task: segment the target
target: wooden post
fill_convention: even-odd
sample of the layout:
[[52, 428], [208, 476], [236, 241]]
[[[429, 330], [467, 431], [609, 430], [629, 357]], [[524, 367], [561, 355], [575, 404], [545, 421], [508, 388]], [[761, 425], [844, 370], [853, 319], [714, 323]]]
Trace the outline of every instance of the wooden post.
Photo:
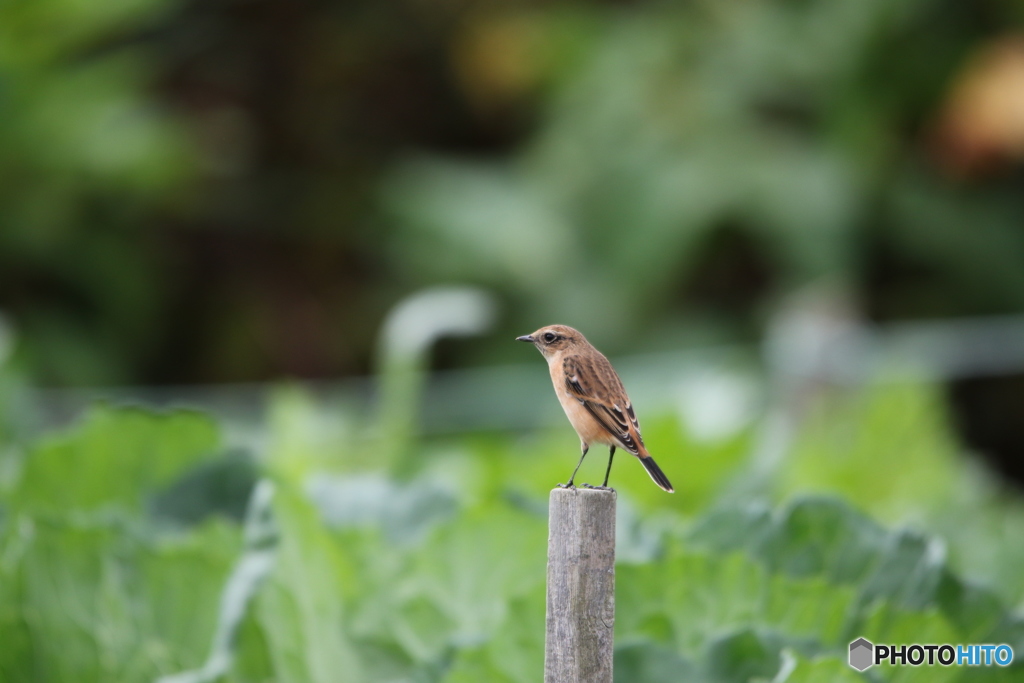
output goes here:
[[549, 534], [547, 584], [545, 683], [612, 683], [613, 664], [615, 522], [616, 494], [613, 490], [569, 489], [557, 488], [551, 491], [549, 506]]

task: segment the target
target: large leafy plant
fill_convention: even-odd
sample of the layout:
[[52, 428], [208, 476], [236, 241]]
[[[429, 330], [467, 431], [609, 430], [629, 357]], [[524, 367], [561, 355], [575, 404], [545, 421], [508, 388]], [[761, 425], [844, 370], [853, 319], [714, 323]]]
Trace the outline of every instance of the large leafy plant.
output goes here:
[[[247, 456], [225, 455], [215, 424], [198, 413], [98, 407], [69, 430], [47, 437], [28, 450], [13, 484], [4, 491], [3, 548], [0, 558], [0, 673], [4, 680], [73, 681], [336, 681], [536, 681], [543, 663], [545, 484], [561, 475], [562, 435], [533, 443], [534, 456], [521, 455], [522, 447], [502, 436], [463, 437], [427, 448], [410, 481], [397, 482], [357, 465], [345, 446], [351, 435], [318, 441], [319, 457], [311, 460], [308, 434], [294, 428], [296, 401], [291, 397], [293, 417], [278, 419], [272, 455], [257, 468]], [[875, 668], [865, 678], [845, 665], [845, 646], [856, 636], [879, 642], [1005, 642], [1024, 649], [1024, 625], [998, 593], [963, 579], [945, 561], [946, 541], [933, 535], [883, 526], [834, 495], [796, 496], [783, 505], [716, 503], [713, 492], [743, 472], [740, 458], [701, 458], [702, 453], [732, 453], [734, 436], [714, 445], [689, 440], [680, 424], [667, 416], [650, 424], [664, 448], [688, 449], [696, 481], [707, 482], [699, 510], [680, 498], [649, 497], [650, 483], [621, 472], [616, 637], [616, 678], [629, 682], [690, 681], [1016, 680], [1021, 669]], [[255, 490], [244, 526], [222, 496], [192, 493]], [[168, 500], [188, 500], [188, 514]]]

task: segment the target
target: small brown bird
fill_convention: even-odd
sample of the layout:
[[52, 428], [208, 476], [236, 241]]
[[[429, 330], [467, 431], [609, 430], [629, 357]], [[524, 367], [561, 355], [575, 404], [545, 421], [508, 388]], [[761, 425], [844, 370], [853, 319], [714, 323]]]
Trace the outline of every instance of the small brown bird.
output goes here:
[[655, 483], [665, 491], [674, 492], [673, 486], [648, 452], [643, 442], [638, 421], [621, 381], [607, 358], [588, 342], [580, 332], [565, 325], [554, 325], [541, 328], [532, 334], [516, 337], [518, 341], [533, 343], [546, 359], [556, 394], [570, 422], [580, 437], [582, 456], [567, 484], [558, 486], [571, 489], [577, 472], [592, 443], [600, 443], [610, 446], [608, 466], [602, 488], [606, 488], [616, 447], [621, 448], [637, 456]]

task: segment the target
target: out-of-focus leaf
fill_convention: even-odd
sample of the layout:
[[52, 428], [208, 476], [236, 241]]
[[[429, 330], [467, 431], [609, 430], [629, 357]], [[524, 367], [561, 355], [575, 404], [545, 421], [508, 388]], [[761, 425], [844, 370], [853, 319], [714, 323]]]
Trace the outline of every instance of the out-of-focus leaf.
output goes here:
[[864, 610], [881, 601], [908, 610], [941, 609], [946, 618], [955, 626], [961, 639], [984, 636], [1005, 617], [1004, 608], [996, 597], [987, 591], [965, 584], [948, 570], [943, 544], [937, 539], [905, 530], [887, 531], [839, 499], [813, 497], [796, 500], [772, 516], [755, 509], [725, 509], [713, 512], [695, 525], [690, 538], [700, 547], [709, 547], [720, 551], [741, 549], [764, 562], [771, 571], [794, 577], [817, 577], [832, 584], [849, 586], [858, 593], [857, 604], [847, 615], [845, 636], [867, 635], [859, 631]]
[[82, 520], [78, 522], [29, 522], [31, 538], [25, 548], [17, 584], [22, 586], [19, 607], [32, 643], [25, 659], [14, 667], [40, 681], [141, 681], [200, 663], [216, 622], [217, 598], [239, 543], [237, 531], [221, 523], [208, 524], [185, 536], [145, 542], [116, 520]]
[[422, 594], [409, 598], [395, 606], [396, 611], [388, 621], [393, 638], [414, 661], [425, 662], [436, 661], [452, 644], [452, 635], [456, 625], [451, 616], [434, 602]]
[[92, 410], [76, 425], [64, 433], [46, 439], [30, 451], [24, 466], [21, 480], [12, 497], [12, 507], [33, 512], [96, 508], [107, 504], [119, 504], [130, 510], [141, 510], [146, 497], [218, 448], [219, 440], [217, 426], [209, 417], [196, 412], [182, 411], [160, 414], [141, 409], [100, 406]]
[[728, 507], [713, 511], [696, 522], [689, 536], [697, 546], [712, 548], [719, 552], [741, 549], [762, 560], [772, 571], [798, 577], [822, 576], [835, 583], [856, 583], [872, 572], [889, 538], [888, 532], [841, 500], [821, 497], [799, 498], [774, 514], [762, 508], [742, 507]]
[[205, 657], [217, 623], [222, 592], [241, 549], [241, 535], [236, 525], [219, 520], [211, 520], [186, 534], [164, 538], [139, 553], [137, 569], [145, 593], [132, 596], [137, 609], [144, 610], [148, 620], [144, 630], [147, 639], [152, 641], [154, 653], [164, 648], [167, 653], [167, 663], [161, 662], [160, 671], [166, 673], [197, 666]]
[[543, 520], [499, 505], [470, 511], [439, 531], [435, 537], [425, 544], [414, 560], [403, 591], [428, 596], [454, 626], [452, 637], [455, 644], [469, 644], [487, 639], [507, 615], [507, 601], [525, 593], [545, 579], [547, 528]]
[[704, 672], [697, 669], [689, 662], [667, 647], [650, 641], [617, 646], [614, 655], [614, 680], [623, 683], [661, 683], [671, 681], [685, 681], [695, 683], [705, 683]]
[[544, 668], [546, 589], [543, 584], [539, 584], [531, 592], [510, 602], [505, 619], [486, 643], [477, 647], [461, 648], [457, 650], [449, 672], [443, 680], [447, 683], [473, 680], [468, 677], [475, 672], [486, 671], [490, 675], [481, 680], [495, 680], [513, 683], [530, 683], [543, 677]]
[[629, 641], [636, 638], [672, 643], [681, 655], [700, 663], [711, 640], [719, 636], [752, 627], [778, 633], [793, 643], [802, 643], [813, 649], [836, 647], [843, 637], [848, 613], [855, 604], [856, 592], [850, 588], [831, 584], [820, 578], [795, 579], [780, 575], [770, 575], [756, 562], [736, 553], [722, 557], [695, 553], [684, 553], [671, 559], [645, 566], [619, 566], [617, 580], [617, 638]]
[[761, 539], [755, 551], [773, 570], [794, 576], [808, 576], [823, 575], [834, 582], [856, 582], [871, 570], [886, 539], [886, 532], [870, 519], [858, 513], [839, 499], [797, 499], [781, 512], [768, 535]]
[[[272, 509], [274, 488], [269, 481], [262, 481], [256, 486], [247, 511], [245, 531], [245, 548], [223, 586], [218, 601], [217, 626], [208, 648], [208, 654], [201, 668], [183, 671], [159, 679], [156, 683], [213, 683], [223, 678], [230, 670], [235, 660], [238, 647], [239, 633], [251, 612], [250, 606], [257, 591], [275, 564], [278, 534], [274, 523]], [[252, 649], [246, 653], [245, 671], [253, 671], [253, 664], [266, 662], [265, 649], [257, 647], [255, 651], [265, 656], [254, 658]]]
[[371, 446], [358, 441], [362, 435], [355, 431], [343, 413], [338, 415], [317, 409], [315, 398], [312, 393], [294, 384], [286, 384], [273, 388], [266, 416], [272, 441], [267, 448], [268, 457], [265, 466], [273, 474], [285, 478], [297, 486], [305, 482], [312, 473], [334, 469], [347, 458], [362, 468], [366, 467], [365, 453], [361, 448]]
[[110, 529], [44, 525], [36, 527], [31, 549], [26, 554], [23, 565], [24, 596], [23, 611], [32, 635], [33, 668], [39, 679], [53, 681], [93, 681], [136, 678], [141, 673], [156, 673], [149, 667], [133, 671], [139, 660], [129, 663], [134, 653], [141, 652], [141, 630], [135, 622], [125, 575], [117, 558], [105, 552], [117, 541], [117, 535]]
[[233, 665], [225, 678], [232, 683], [263, 683], [274, 680], [274, 673], [273, 662], [269, 652], [269, 645], [265, 635], [253, 610], [251, 610], [241, 622], [235, 647], [235, 655]]
[[762, 568], [741, 555], [717, 557], [678, 552], [661, 562], [644, 565], [621, 565], [617, 567], [616, 586], [616, 639], [627, 642], [660, 634], [668, 635], [677, 652], [689, 659], [699, 659], [709, 639], [741, 625], [755, 623], [759, 617], [759, 607], [768, 587], [768, 577]]
[[768, 642], [753, 630], [745, 629], [715, 640], [709, 644], [707, 659], [707, 669], [711, 680], [723, 683], [746, 683], [752, 679], [772, 679], [779, 669], [780, 663], [778, 647]]
[[865, 679], [848, 665], [847, 661], [838, 657], [805, 658], [791, 650], [783, 650], [783, 669], [776, 678], [772, 679], [772, 683], [819, 683], [823, 682], [834, 683], [864, 683]]
[[948, 429], [946, 411], [934, 389], [924, 384], [910, 382], [869, 386], [859, 397], [842, 400], [828, 396], [818, 403], [795, 448], [778, 474], [777, 486], [783, 496], [810, 491], [834, 492], [883, 522], [897, 523], [909, 518], [945, 540], [950, 561], [960, 575], [991, 584], [997, 593], [1014, 605], [1024, 594], [1024, 575], [1017, 569], [1024, 560], [1024, 545], [1014, 542], [1024, 531], [1024, 507], [1017, 496], [1008, 494], [959, 454]]
[[794, 642], [807, 643], [811, 650], [833, 647], [842, 644], [849, 615], [856, 603], [856, 593], [848, 587], [838, 586], [820, 578], [797, 580], [784, 576], [776, 575], [771, 578], [769, 591], [763, 602], [763, 622], [770, 628], [791, 638]]
[[912, 508], [945, 506], [959, 485], [954, 465], [955, 445], [950, 436], [939, 397], [934, 390], [922, 385], [907, 383], [874, 387], [855, 398], [825, 398], [816, 405], [814, 414], [779, 474], [781, 493], [820, 491], [840, 493], [856, 507], [867, 510], [887, 522], [900, 522]]
[[366, 681], [397, 681], [432, 682], [438, 679], [438, 670], [445, 662], [426, 664], [414, 661], [404, 649], [391, 640], [377, 641], [356, 639], [352, 641], [358, 651], [362, 670]]
[[766, 539], [773, 531], [774, 524], [772, 512], [767, 507], [751, 505], [742, 507], [730, 506], [712, 510], [700, 517], [690, 529], [689, 537], [696, 545], [711, 548], [720, 554], [743, 549], [751, 549], [762, 546]]
[[29, 538], [34, 530], [28, 520], [18, 520], [24, 523], [12, 524], [5, 518], [0, 525], [0, 634], [3, 638], [4, 647], [0, 647], [0, 679], [7, 681], [35, 679], [35, 669], [32, 659], [32, 642], [30, 629], [24, 618], [23, 607], [24, 584], [21, 576], [20, 567]]
[[535, 589], [529, 593], [509, 602], [506, 619], [488, 643], [485, 649], [497, 669], [518, 683], [528, 683], [537, 679], [538, 675], [544, 668], [546, 587], [543, 583], [538, 583]]
[[277, 680], [287, 683], [326, 683], [336, 681], [341, 675], [355, 683], [364, 679], [359, 659], [344, 628], [344, 612], [339, 585], [340, 569], [336, 549], [328, 532], [309, 503], [293, 492], [281, 487], [277, 492], [274, 505], [280, 532], [280, 543], [275, 567], [256, 600], [256, 613]]
[[[493, 681], [497, 683], [515, 683], [515, 681], [498, 671], [493, 663], [488, 657], [484, 649], [480, 648], [467, 648], [459, 652], [451, 668], [443, 680], [446, 683], [476, 683], [480, 681]], [[539, 674], [543, 677], [543, 671]]]
[[864, 586], [863, 597], [867, 602], [881, 597], [891, 600], [896, 604], [912, 609], [923, 609], [934, 602], [944, 568], [944, 550], [940, 541], [907, 531], [897, 531], [891, 536], [877, 565]]
[[400, 543], [412, 543], [420, 540], [436, 524], [452, 517], [457, 511], [458, 502], [452, 491], [433, 481], [421, 479], [408, 483], [396, 482], [381, 474], [333, 475], [313, 475], [307, 484], [307, 492], [328, 525], [335, 528], [374, 528], [383, 530], [388, 538]]
[[[453, 672], [485, 665], [517, 680], [536, 676], [522, 671], [532, 669], [531, 658], [543, 652], [544, 601], [543, 597], [546, 531], [543, 519], [498, 503], [467, 512], [437, 528], [417, 545], [395, 544], [387, 535], [366, 530], [347, 530], [339, 535], [348, 583], [346, 598], [352, 602], [352, 633], [362, 642], [376, 643], [378, 648], [390, 641], [422, 670], [445, 670], [445, 662], [454, 655]], [[527, 614], [536, 622], [526, 626]]]
[[1011, 492], [989, 490], [981, 486], [976, 500], [956, 505], [948, 505], [934, 514], [930, 526], [948, 542], [950, 563], [959, 573], [973, 581], [991, 586], [1004, 602], [1019, 606], [1024, 604], [1024, 573], [1018, 570], [1024, 563], [1024, 545], [1016, 541], [1024, 536], [1024, 502]]
[[997, 596], [990, 590], [964, 582], [946, 568], [942, 573], [935, 597], [943, 612], [958, 629], [962, 642], [995, 642], [1000, 628], [1006, 624], [1003, 608]]
[[259, 476], [258, 470], [253, 458], [246, 452], [233, 452], [189, 470], [168, 487], [153, 496], [150, 508], [155, 517], [168, 519], [180, 524], [194, 524], [212, 514], [222, 514], [237, 521], [242, 521], [248, 501]]
[[[922, 611], [910, 611], [888, 603], [876, 605], [867, 616], [859, 633], [872, 642], [895, 644], [930, 643], [939, 644], [960, 642], [957, 632], [937, 609]], [[928, 666], [915, 667], [903, 666], [892, 667], [883, 662], [875, 671], [886, 679], [903, 683], [941, 683], [954, 680], [961, 674], [956, 667]]]

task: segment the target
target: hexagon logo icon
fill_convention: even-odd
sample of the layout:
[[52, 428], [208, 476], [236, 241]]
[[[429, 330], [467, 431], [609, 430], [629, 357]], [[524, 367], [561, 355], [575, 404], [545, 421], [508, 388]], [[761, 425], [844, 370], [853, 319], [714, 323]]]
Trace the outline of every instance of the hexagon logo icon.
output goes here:
[[853, 668], [862, 672], [873, 665], [873, 644], [862, 637], [850, 643], [849, 648], [849, 665]]

